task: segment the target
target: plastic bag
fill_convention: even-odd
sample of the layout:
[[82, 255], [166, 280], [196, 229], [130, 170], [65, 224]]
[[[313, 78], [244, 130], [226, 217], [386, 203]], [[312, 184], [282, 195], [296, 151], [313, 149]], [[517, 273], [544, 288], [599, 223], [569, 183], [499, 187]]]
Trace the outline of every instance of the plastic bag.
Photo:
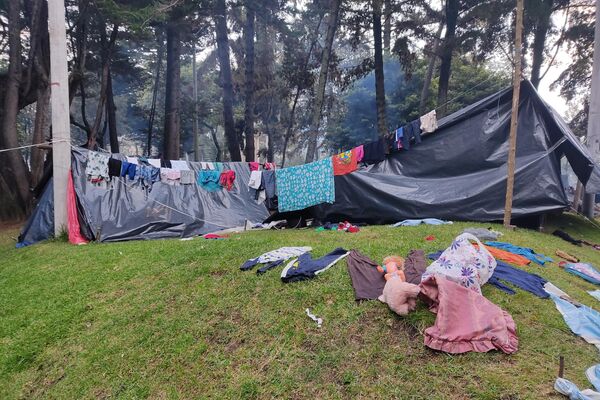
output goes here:
[[[485, 284], [492, 275], [496, 266], [496, 261], [492, 255], [488, 252], [480, 241], [474, 235], [467, 233], [463, 233], [455, 238], [450, 247], [445, 250], [438, 259], [431, 264], [426, 270], [422, 277], [422, 281], [434, 274], [441, 275], [481, 294], [481, 285]], [[475, 247], [470, 241], [478, 243], [479, 247]]]

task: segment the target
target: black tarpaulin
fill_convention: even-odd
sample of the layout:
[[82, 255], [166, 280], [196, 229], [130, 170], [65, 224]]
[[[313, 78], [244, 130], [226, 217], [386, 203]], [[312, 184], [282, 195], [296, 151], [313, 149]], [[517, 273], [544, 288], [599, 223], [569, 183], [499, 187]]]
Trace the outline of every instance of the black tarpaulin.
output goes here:
[[[334, 204], [319, 205], [311, 210], [312, 215], [324, 221], [346, 220], [377, 224], [388, 223], [410, 218], [433, 217], [443, 219], [485, 221], [501, 220], [503, 216], [506, 186], [509, 131], [511, 112], [512, 89], [505, 89], [438, 121], [439, 128], [434, 133], [424, 136], [421, 144], [412, 146], [410, 150], [392, 154], [385, 161], [360, 169], [352, 174], [335, 177], [336, 199]], [[597, 168], [587, 150], [572, 133], [565, 122], [542, 100], [529, 82], [522, 82], [519, 109], [513, 213], [514, 218], [550, 212], [568, 207], [568, 202], [560, 177], [560, 158], [564, 153], [581, 182], [597, 183]]]

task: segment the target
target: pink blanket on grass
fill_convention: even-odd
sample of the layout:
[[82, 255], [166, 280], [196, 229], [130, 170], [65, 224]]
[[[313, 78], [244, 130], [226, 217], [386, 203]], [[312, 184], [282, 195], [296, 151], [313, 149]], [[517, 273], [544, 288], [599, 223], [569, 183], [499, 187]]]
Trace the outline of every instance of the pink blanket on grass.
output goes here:
[[420, 297], [428, 304], [431, 311], [438, 314], [434, 325], [426, 329], [424, 341], [425, 345], [433, 349], [455, 354], [463, 353], [471, 351], [480, 352], [487, 352], [491, 350], [500, 350], [508, 354], [518, 351], [518, 340], [515, 323], [509, 314], [480, 294], [445, 278], [439, 275], [433, 275], [420, 284], [421, 290]]

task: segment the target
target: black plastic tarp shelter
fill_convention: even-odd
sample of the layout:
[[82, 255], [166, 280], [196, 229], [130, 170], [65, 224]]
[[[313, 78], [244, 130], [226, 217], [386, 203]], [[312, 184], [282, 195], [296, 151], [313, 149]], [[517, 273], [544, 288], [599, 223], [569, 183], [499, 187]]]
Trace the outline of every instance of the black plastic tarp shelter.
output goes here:
[[[422, 143], [412, 146], [409, 150], [390, 154], [384, 162], [369, 166], [351, 174], [335, 177], [336, 199], [334, 204], [324, 204], [310, 209], [311, 215], [323, 221], [347, 220], [375, 224], [389, 223], [409, 218], [433, 217], [442, 219], [484, 221], [502, 220], [505, 198], [512, 97], [512, 88], [501, 91], [438, 121], [438, 130], [423, 137]], [[514, 218], [529, 216], [564, 209], [569, 205], [561, 179], [560, 158], [565, 155], [574, 171], [590, 192], [600, 192], [600, 171], [589, 153], [558, 114], [542, 100], [529, 81], [523, 81], [521, 85], [517, 141], [515, 182], [512, 214]]]
[[[325, 221], [335, 222], [341, 220], [379, 224], [393, 222], [408, 218], [432, 217], [456, 220], [491, 221], [502, 219], [506, 187], [508, 142], [512, 94], [512, 88], [503, 90], [440, 120], [438, 129], [409, 150], [391, 154], [383, 162], [365, 167], [347, 175], [335, 177], [336, 199], [334, 204], [323, 204], [301, 212]], [[245, 220], [258, 222], [269, 216], [265, 206], [257, 204], [248, 191], [249, 167], [244, 163], [225, 163], [237, 173], [234, 191], [207, 192], [196, 185], [171, 185], [156, 183], [149, 194], [136, 184], [125, 181], [116, 182], [108, 188], [98, 188], [88, 182], [85, 175], [86, 149], [73, 149], [72, 168], [82, 230], [86, 236], [103, 241], [192, 236], [244, 224]], [[575, 173], [591, 193], [600, 191], [600, 170], [587, 150], [573, 134], [559, 115], [543, 101], [530, 83], [524, 80], [521, 86], [518, 126], [513, 218], [524, 217], [565, 209], [569, 205], [561, 179], [560, 158], [566, 156]], [[34, 237], [38, 240], [51, 234], [50, 222], [36, 214], [48, 208], [53, 196], [45, 193], [32, 218], [46, 223], [28, 224], [21, 238]], [[196, 172], [200, 163], [189, 163]]]

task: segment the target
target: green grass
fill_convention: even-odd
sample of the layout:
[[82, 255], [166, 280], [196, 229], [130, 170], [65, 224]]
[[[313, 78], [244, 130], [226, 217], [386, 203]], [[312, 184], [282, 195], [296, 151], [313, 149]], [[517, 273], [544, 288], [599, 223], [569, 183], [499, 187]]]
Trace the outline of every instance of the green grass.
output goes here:
[[[57, 240], [16, 251], [7, 231], [0, 236], [0, 398], [128, 398], [383, 398], [496, 399], [557, 398], [552, 388], [561, 354], [566, 360], [565, 377], [585, 388], [589, 387], [583, 370], [600, 361], [597, 350], [572, 334], [551, 302], [519, 290], [514, 297], [486, 285], [483, 294], [511, 314], [517, 324], [520, 350], [512, 356], [496, 352], [451, 356], [424, 348], [422, 333], [436, 318], [423, 307], [403, 319], [377, 301], [356, 304], [344, 261], [312, 281], [282, 284], [275, 269], [261, 276], [237, 268], [244, 260], [280, 246], [312, 246], [317, 257], [338, 246], [356, 248], [377, 261], [390, 254], [405, 255], [412, 247], [430, 251], [444, 248], [467, 226], [490, 226], [486, 224], [458, 223], [450, 226], [405, 228], [369, 227], [356, 234], [307, 230], [265, 231], [231, 235], [229, 240], [213, 241], [198, 239], [190, 241], [166, 240], [73, 246]], [[508, 231], [502, 240], [531, 247], [550, 256], [560, 248], [600, 267], [600, 252], [585, 247], [579, 248], [552, 236], [528, 230]], [[599, 306], [585, 291], [595, 287], [551, 264], [546, 267], [533, 266], [524, 268], [542, 275], [586, 305]], [[600, 242], [600, 231], [586, 227], [581, 220], [567, 215], [555, 224], [592, 241]], [[325, 321], [321, 329], [303, 313], [307, 306]], [[423, 240], [429, 234], [437, 236], [434, 242]]]

